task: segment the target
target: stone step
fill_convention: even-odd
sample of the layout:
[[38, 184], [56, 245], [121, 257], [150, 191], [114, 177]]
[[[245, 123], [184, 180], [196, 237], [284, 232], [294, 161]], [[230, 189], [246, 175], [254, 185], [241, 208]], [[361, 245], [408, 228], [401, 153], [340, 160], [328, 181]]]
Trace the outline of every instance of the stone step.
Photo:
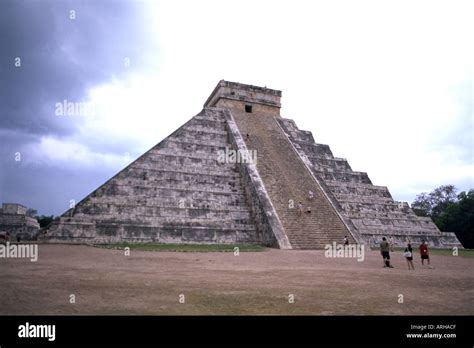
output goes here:
[[207, 151], [216, 151], [227, 146], [228, 146], [227, 139], [216, 139], [212, 141], [197, 141], [194, 139], [172, 138], [169, 138], [166, 142], [166, 147], [169, 148], [176, 149], [176, 151], [191, 151], [195, 152], [200, 151], [204, 152]]
[[99, 189], [99, 193], [94, 193], [91, 195], [96, 196], [104, 194], [116, 196], [125, 196], [148, 197], [172, 197], [178, 200], [182, 198], [197, 199], [204, 199], [210, 196], [212, 200], [222, 196], [234, 195], [244, 197], [245, 197], [244, 191], [234, 190], [213, 188], [209, 189], [194, 187], [189, 187], [177, 185], [171, 187], [167, 186], [146, 185], [144, 184], [135, 186], [131, 186], [126, 183], [119, 184], [113, 183], [106, 183], [108, 184]]
[[[164, 179], [174, 179], [188, 181], [193, 179], [210, 182], [240, 182], [240, 175], [237, 170], [230, 170], [225, 171], [221, 170], [211, 171], [186, 171], [182, 168], [175, 170], [170, 170], [170, 168], [156, 169], [147, 169], [138, 165], [135, 166], [133, 171], [129, 171], [126, 175], [118, 175], [113, 179], [123, 179], [126, 181], [130, 178], [137, 178], [149, 181], [153, 179], [159, 180]], [[195, 179], [197, 177], [203, 179]]]
[[[131, 217], [123, 216], [118, 216], [110, 214], [103, 214], [99, 215], [87, 215], [88, 219], [92, 222], [104, 224], [128, 225], [155, 226], [172, 226], [177, 228], [181, 226], [200, 228], [210, 228], [214, 229], [218, 228], [223, 229], [246, 230], [255, 230], [255, 225], [252, 223], [239, 223], [234, 221], [228, 220], [205, 219], [193, 218], [191, 217], [186, 219], [185, 221], [176, 217], [160, 217], [139, 215]], [[80, 218], [84, 218], [86, 215], [78, 215], [78, 219], [77, 221], [73, 218], [62, 217], [62, 222], [73, 223], [77, 223]]]
[[241, 210], [206, 208], [187, 208], [165, 207], [160, 207], [137, 205], [120, 205], [90, 203], [83, 206], [78, 206], [75, 211], [75, 214], [79, 214], [114, 215], [120, 216], [125, 215], [132, 217], [148, 216], [165, 217], [187, 218], [188, 217], [200, 217], [207, 219], [215, 219], [221, 221], [244, 219], [250, 220], [251, 216], [249, 211]]
[[199, 138], [200, 135], [205, 135], [209, 136], [213, 138], [218, 137], [227, 137], [228, 135], [227, 131], [224, 128], [220, 130], [216, 128], [212, 127], [207, 127], [200, 124], [189, 124], [191, 125], [186, 125], [181, 128], [178, 132], [181, 132], [177, 134], [186, 133], [195, 137]]
[[115, 180], [110, 184], [117, 186], [133, 187], [150, 189], [161, 188], [175, 188], [178, 190], [184, 190], [189, 189], [195, 191], [217, 192], [232, 193], [242, 191], [242, 186], [239, 181], [219, 180], [215, 180], [218, 178], [207, 178], [203, 176], [199, 177], [195, 176], [192, 180], [188, 180], [165, 178], [156, 178], [147, 176], [146, 179], [131, 177], [126, 180]]
[[[135, 171], [141, 170], [142, 172], [146, 171], [153, 175], [161, 175], [160, 172], [174, 174], [184, 174], [210, 176], [224, 177], [241, 178], [235, 165], [230, 164], [226, 165], [221, 165], [210, 167], [185, 166], [174, 163], [166, 163], [165, 167], [163, 163], [158, 162], [150, 163], [137, 162], [133, 164]], [[121, 173], [115, 178], [126, 178], [126, 173]]]
[[179, 199], [175, 197], [158, 197], [154, 196], [148, 197], [136, 196], [130, 197], [129, 195], [117, 196], [118, 195], [111, 196], [89, 197], [87, 198], [88, 204], [116, 204], [119, 202], [126, 202], [126, 205], [133, 206], [144, 206], [170, 208], [199, 208], [228, 209], [234, 211], [248, 211], [248, 206], [245, 200], [245, 195], [242, 194], [238, 196], [234, 195], [229, 195], [225, 196], [221, 195], [214, 199], [210, 197], [206, 197], [202, 199], [195, 199], [191, 197], [187, 197]]

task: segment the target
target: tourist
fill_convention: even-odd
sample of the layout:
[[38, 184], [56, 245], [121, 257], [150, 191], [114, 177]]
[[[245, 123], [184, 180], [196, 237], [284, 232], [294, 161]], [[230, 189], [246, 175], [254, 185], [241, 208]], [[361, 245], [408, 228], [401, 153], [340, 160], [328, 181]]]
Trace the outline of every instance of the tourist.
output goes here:
[[349, 241], [347, 237], [348, 236], [344, 236], [343, 243], [345, 246], [349, 245]]
[[310, 189], [308, 193], [308, 198], [309, 200], [313, 200], [314, 196], [314, 194]]
[[403, 254], [407, 261], [409, 271], [410, 269], [414, 270], [413, 257], [412, 249], [411, 244], [408, 243], [407, 246], [404, 251], [404, 254]]
[[298, 214], [300, 217], [303, 213], [303, 207], [302, 202], [299, 202], [298, 205]]
[[311, 208], [309, 205], [307, 208], [307, 213], [310, 214], [311, 212]]
[[389, 268], [393, 268], [393, 267], [390, 263], [390, 246], [385, 237], [384, 238], [383, 236], [382, 241], [380, 244], [381, 256], [382, 254], [384, 264], [384, 268], [388, 267]]
[[430, 266], [430, 261], [428, 247], [425, 241], [423, 240], [422, 239], [422, 243], [419, 248], [420, 252], [422, 266], [424, 266], [424, 260], [427, 260], [428, 266]]
[[0, 233], [0, 240], [4, 240], [6, 242], [10, 241], [10, 234], [8, 231], [4, 233]]

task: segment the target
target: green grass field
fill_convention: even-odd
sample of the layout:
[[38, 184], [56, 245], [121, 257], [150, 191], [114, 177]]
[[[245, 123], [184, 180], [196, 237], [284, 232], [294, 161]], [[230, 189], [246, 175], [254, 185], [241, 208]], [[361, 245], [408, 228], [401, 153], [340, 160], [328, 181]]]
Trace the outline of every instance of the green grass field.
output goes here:
[[94, 245], [95, 247], [124, 250], [127, 246], [132, 250], [151, 251], [186, 252], [235, 252], [237, 247], [240, 252], [257, 252], [264, 251], [268, 248], [260, 245], [242, 244], [225, 245], [223, 244], [170, 244], [154, 243], [126, 243], [104, 244], [98, 244]]

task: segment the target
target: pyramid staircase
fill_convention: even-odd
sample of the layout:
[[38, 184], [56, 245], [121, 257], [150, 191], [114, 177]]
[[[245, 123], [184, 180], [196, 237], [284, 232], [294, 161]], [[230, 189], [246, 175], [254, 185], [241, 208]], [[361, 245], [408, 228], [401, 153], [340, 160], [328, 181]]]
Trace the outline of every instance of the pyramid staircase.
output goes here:
[[[341, 243], [346, 235], [351, 242], [355, 242], [351, 234], [328, 200], [310, 172], [293, 148], [291, 143], [281, 129], [274, 116], [262, 114], [231, 112], [245, 140], [248, 150], [256, 150], [257, 156], [257, 168], [270, 198], [275, 208], [293, 249], [318, 249], [334, 242]], [[299, 211], [298, 202], [303, 204], [303, 214]], [[309, 191], [313, 192], [314, 196], [311, 200], [308, 196]], [[306, 212], [309, 206], [311, 213]]]

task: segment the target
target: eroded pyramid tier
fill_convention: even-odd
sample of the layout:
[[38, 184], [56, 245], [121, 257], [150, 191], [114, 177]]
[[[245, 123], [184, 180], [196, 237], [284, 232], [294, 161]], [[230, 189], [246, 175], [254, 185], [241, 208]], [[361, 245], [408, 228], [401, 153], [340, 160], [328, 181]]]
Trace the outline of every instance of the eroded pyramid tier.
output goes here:
[[226, 163], [218, 155], [231, 146], [225, 118], [221, 110], [207, 108], [86, 197], [51, 226], [48, 232], [48, 240], [53, 241], [86, 242], [94, 243], [109, 242], [132, 242], [155, 241], [169, 243], [259, 243], [260, 239], [244, 192], [241, 176], [235, 163]]
[[299, 154], [309, 166], [316, 178], [318, 178], [326, 192], [335, 203], [336, 207], [346, 221], [355, 236], [358, 236], [361, 241], [373, 245], [377, 244], [383, 236], [388, 237], [395, 245], [404, 246], [409, 242], [416, 244], [424, 240], [437, 247], [460, 245], [454, 234], [440, 232], [430, 218], [418, 217], [410, 208], [407, 202], [394, 201], [387, 187], [373, 185], [366, 172], [353, 171], [346, 159], [334, 157], [328, 145], [316, 143], [310, 131], [299, 130], [294, 121], [290, 119], [278, 118], [279, 123]]

